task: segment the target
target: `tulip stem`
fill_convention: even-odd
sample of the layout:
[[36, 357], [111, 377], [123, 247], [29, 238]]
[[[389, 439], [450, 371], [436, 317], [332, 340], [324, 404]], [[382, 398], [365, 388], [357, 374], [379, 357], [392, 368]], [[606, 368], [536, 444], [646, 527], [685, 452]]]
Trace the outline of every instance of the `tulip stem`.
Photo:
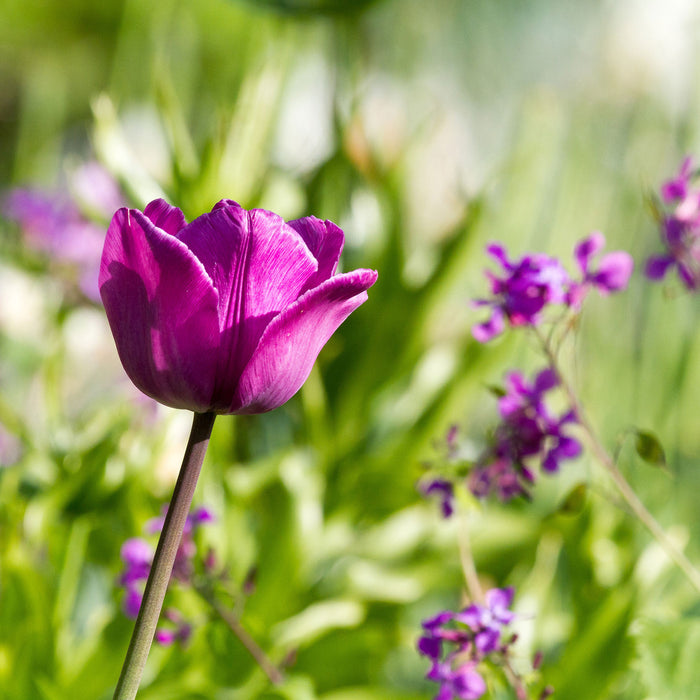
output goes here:
[[215, 413], [195, 413], [189, 439], [178, 478], [167, 513], [147, 582], [139, 612], [113, 700], [133, 700], [136, 696], [159, 618], [186, 520], [209, 441], [215, 418]]

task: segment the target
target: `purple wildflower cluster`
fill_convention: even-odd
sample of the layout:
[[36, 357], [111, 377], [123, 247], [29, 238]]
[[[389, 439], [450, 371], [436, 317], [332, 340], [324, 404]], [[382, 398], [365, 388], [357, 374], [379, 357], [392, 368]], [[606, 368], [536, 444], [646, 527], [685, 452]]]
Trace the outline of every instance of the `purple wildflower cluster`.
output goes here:
[[571, 409], [557, 417], [552, 415], [545, 404], [545, 395], [559, 385], [559, 379], [550, 367], [539, 372], [531, 384], [518, 372], [511, 372], [506, 378], [506, 393], [497, 401], [501, 420], [494, 432], [492, 443], [469, 474], [468, 487], [476, 497], [484, 497], [494, 492], [502, 501], [507, 501], [518, 495], [528, 496], [527, 488], [535, 482], [535, 473], [532, 468], [532, 463], [539, 463], [545, 473], [556, 473], [562, 461], [577, 457], [582, 449], [579, 441], [564, 432], [567, 426], [578, 421], [575, 414]]
[[696, 178], [698, 173], [690, 157], [686, 157], [676, 177], [664, 183], [660, 192], [665, 210], [660, 217], [660, 233], [665, 252], [650, 256], [646, 264], [645, 272], [647, 277], [654, 280], [662, 280], [672, 267], [676, 268], [678, 276], [685, 287], [692, 291], [700, 289], [700, 188], [692, 186], [692, 180]]
[[423, 622], [423, 633], [418, 642], [418, 652], [430, 659], [432, 665], [425, 678], [439, 683], [440, 689], [434, 700], [475, 700], [482, 697], [486, 691], [486, 684], [477, 666], [488, 658], [501, 666], [517, 636], [512, 635], [504, 641], [504, 630], [515, 618], [515, 614], [510, 610], [515, 590], [511, 587], [503, 589], [491, 589], [485, 593], [485, 605], [473, 603], [460, 612], [444, 611]]
[[476, 307], [490, 307], [492, 313], [488, 320], [473, 327], [472, 332], [477, 341], [484, 343], [501, 334], [505, 328], [506, 321], [512, 326], [537, 325], [541, 322], [545, 309], [555, 305], [567, 307], [577, 311], [590, 288], [596, 288], [602, 295], [625, 289], [633, 268], [633, 261], [630, 255], [622, 250], [604, 254], [594, 267], [593, 259], [604, 247], [605, 239], [602, 233], [596, 231], [578, 244], [575, 250], [575, 257], [580, 274], [574, 278], [570, 276], [558, 259], [542, 254], [530, 254], [513, 261], [508, 258], [505, 248], [499, 244], [490, 244], [486, 250], [503, 268], [503, 274], [499, 275], [487, 269], [485, 273], [490, 282], [492, 297], [473, 301]]
[[71, 175], [69, 187], [61, 191], [49, 191], [37, 188], [16, 188], [7, 192], [2, 201], [2, 215], [18, 225], [27, 248], [46, 257], [49, 263], [74, 270], [78, 278], [78, 285], [83, 294], [92, 301], [99, 303], [100, 299], [97, 283], [101, 252], [104, 244], [104, 226], [92, 221], [90, 217], [105, 220], [124, 203], [124, 197], [113, 177], [96, 162], [88, 162], [79, 168]]
[[[457, 465], [458, 479], [467, 471], [466, 486], [476, 498], [485, 498], [494, 493], [504, 503], [518, 496], [529, 497], [529, 489], [536, 481], [535, 465], [539, 464], [543, 472], [551, 474], [558, 471], [562, 462], [578, 457], [582, 450], [580, 442], [567, 433], [567, 427], [578, 422], [576, 415], [570, 408], [559, 415], [554, 415], [547, 406], [546, 395], [560, 384], [554, 369], [546, 368], [538, 373], [530, 384], [520, 372], [511, 372], [506, 377], [504, 394], [497, 400], [501, 420], [493, 432], [489, 444], [474, 463], [464, 463], [454, 445], [456, 439], [454, 427], [448, 432], [446, 461], [448, 465]], [[448, 474], [423, 480], [418, 487], [424, 496], [438, 498], [443, 517], [448, 518], [454, 513], [455, 485], [456, 479]]]
[[[502, 266], [503, 274], [485, 271], [491, 286], [491, 297], [474, 301], [476, 307], [490, 307], [491, 314], [488, 320], [474, 326], [472, 332], [477, 341], [485, 343], [503, 332], [507, 323], [514, 327], [539, 325], [548, 307], [557, 306], [577, 312], [591, 288], [603, 295], [622, 290], [627, 286], [633, 267], [632, 257], [622, 250], [601, 254], [605, 246], [605, 238], [601, 232], [593, 232], [575, 247], [574, 256], [578, 269], [576, 277], [571, 277], [558, 259], [539, 253], [526, 255], [518, 260], [511, 260], [501, 244], [490, 244], [486, 251]], [[557, 472], [561, 462], [578, 456], [582, 452], [580, 443], [565, 432], [567, 425], [577, 422], [577, 416], [571, 409], [556, 417], [546, 407], [545, 395], [560, 384], [556, 369], [548, 367], [539, 373], [531, 384], [518, 371], [507, 375], [504, 394], [499, 400], [500, 423], [494, 431], [490, 445], [469, 470], [467, 486], [476, 497], [482, 498], [494, 493], [504, 502], [518, 495], [529, 496], [528, 488], [535, 482], [534, 464], [538, 462], [546, 473]], [[450, 517], [454, 508], [454, 480], [442, 477], [422, 482], [419, 488], [425, 496], [438, 496], [444, 517]], [[448, 439], [448, 462], [454, 461], [454, 433]]]
[[[121, 558], [124, 564], [124, 570], [119, 578], [119, 584], [125, 588], [122, 607], [126, 616], [133, 619], [137, 617], [142, 601], [145, 583], [149, 575], [154, 555], [154, 550], [149, 542], [141, 538], [131, 538], [124, 542], [121, 549]], [[180, 544], [177, 551], [171, 579], [185, 585], [191, 585], [195, 570], [195, 559], [197, 552], [194, 536], [199, 526], [212, 522], [215, 518], [206, 507], [199, 507], [188, 515]], [[191, 634], [191, 626], [175, 608], [164, 610], [163, 616], [170, 625], [156, 629], [155, 640], [162, 645], [169, 645], [175, 641], [186, 642]], [[163, 529], [164, 515], [148, 522], [145, 531], [149, 534], [157, 534]], [[203, 560], [203, 567], [210, 572], [216, 564], [210, 551]]]

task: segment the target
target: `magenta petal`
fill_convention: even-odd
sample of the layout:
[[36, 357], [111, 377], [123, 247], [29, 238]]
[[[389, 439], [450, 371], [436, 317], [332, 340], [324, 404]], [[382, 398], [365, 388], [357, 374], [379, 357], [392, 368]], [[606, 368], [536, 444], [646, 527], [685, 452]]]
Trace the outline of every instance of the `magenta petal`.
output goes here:
[[158, 228], [172, 235], [176, 235], [186, 224], [186, 220], [182, 211], [176, 207], [172, 206], [162, 199], [156, 199], [149, 203], [144, 210], [144, 215]]
[[558, 376], [554, 370], [550, 368], [546, 368], [537, 375], [534, 382], [534, 390], [537, 395], [544, 393], [559, 385], [559, 380]]
[[502, 264], [505, 269], [510, 269], [511, 265], [508, 260], [506, 251], [504, 247], [500, 244], [496, 243], [491, 243], [486, 248], [486, 252], [495, 259]]
[[418, 652], [422, 655], [426, 656], [436, 661], [440, 659], [442, 652], [442, 642], [440, 638], [427, 636], [424, 636], [419, 638], [417, 645]]
[[136, 619], [138, 615], [142, 601], [142, 593], [136, 589], [129, 587], [126, 590], [122, 603], [122, 608], [126, 616], [132, 619]]
[[678, 274], [687, 289], [693, 290], [697, 288], [700, 282], [694, 270], [684, 263], [679, 261], [677, 265], [678, 269]]
[[588, 271], [588, 264], [591, 257], [601, 250], [605, 245], [605, 236], [600, 232], [594, 231], [586, 238], [581, 241], [575, 248], [574, 254], [580, 268], [584, 274]]
[[343, 230], [330, 221], [322, 221], [313, 216], [288, 222], [289, 226], [295, 230], [302, 238], [318, 263], [318, 269], [315, 275], [308, 280], [304, 291], [316, 287], [336, 273], [339, 258], [343, 248], [344, 240]]
[[199, 217], [177, 235], [202, 263], [219, 295], [219, 326], [221, 334], [221, 349], [217, 371], [217, 401], [213, 402], [215, 410], [224, 410], [229, 406], [240, 376], [270, 321], [299, 297], [307, 282], [317, 272], [317, 263], [298, 233], [291, 228], [276, 214], [263, 210], [246, 211], [233, 202], [223, 201], [211, 212]]
[[460, 700], [477, 700], [483, 696], [487, 689], [486, 683], [480, 674], [475, 670], [471, 664], [468, 664], [454, 672], [452, 680], [455, 692]]
[[664, 183], [661, 188], [661, 193], [663, 201], [668, 204], [674, 200], [684, 199], [686, 197], [690, 178], [692, 174], [693, 166], [692, 157], [688, 156], [682, 162], [679, 172], [675, 178]]
[[[122, 364], [134, 384], [146, 394], [166, 405], [198, 411], [209, 410], [214, 387], [216, 362], [219, 340], [217, 307], [218, 297], [211, 280], [198, 260], [177, 238], [158, 228], [141, 212], [123, 208], [114, 215], [106, 236], [99, 277], [100, 291]], [[165, 220], [172, 222], [174, 218], [171, 211]]]
[[176, 635], [175, 631], [169, 629], [159, 628], [155, 631], [154, 639], [159, 645], [164, 646], [168, 646], [172, 644], [176, 639]]
[[136, 565], [145, 564], [150, 566], [153, 558], [153, 550], [149, 543], [141, 538], [130, 538], [123, 543], [120, 552], [120, 557], [127, 565]]
[[634, 265], [632, 257], [627, 253], [623, 251], [617, 251], [606, 254], [600, 260], [598, 271], [591, 277], [600, 290], [606, 292], [623, 290], [628, 284]]
[[240, 204], [234, 200], [230, 199], [222, 199], [217, 202], [211, 210], [214, 211], [222, 208], [233, 207], [237, 208], [242, 209]]
[[582, 446], [576, 439], [569, 437], [562, 436], [557, 447], [557, 452], [561, 457], [571, 459], [578, 457], [582, 451]]
[[505, 325], [503, 313], [501, 309], [497, 307], [494, 308], [490, 319], [485, 322], [472, 327], [472, 335], [479, 343], [486, 343], [503, 332]]
[[316, 288], [306, 293], [270, 323], [252, 357], [242, 374], [230, 409], [231, 413], [256, 413], [270, 410], [283, 404], [297, 392], [306, 379], [319, 352], [339, 325], [358, 307], [367, 299], [366, 290], [376, 282], [377, 274], [374, 270], [359, 269], [349, 273], [335, 276]]
[[648, 278], [655, 280], [659, 280], [663, 278], [669, 269], [675, 262], [674, 258], [669, 255], [652, 255], [647, 261], [645, 269], [645, 273]]
[[[454, 696], [450, 685], [444, 684], [440, 688], [438, 693], [433, 700], [453, 700]], [[426, 676], [427, 679], [430, 676]]]
[[485, 595], [487, 606], [493, 611], [498, 611], [499, 614], [509, 616], [513, 619], [515, 615], [507, 610], [511, 605], [513, 601], [515, 590], [513, 586], [505, 588], [496, 588], [488, 590]]

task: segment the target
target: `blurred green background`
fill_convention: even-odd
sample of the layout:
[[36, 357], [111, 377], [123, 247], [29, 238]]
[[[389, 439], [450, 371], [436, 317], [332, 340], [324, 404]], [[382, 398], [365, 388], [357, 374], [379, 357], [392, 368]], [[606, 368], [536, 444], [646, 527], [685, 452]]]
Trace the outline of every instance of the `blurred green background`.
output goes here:
[[[476, 447], [497, 415], [487, 388], [511, 368], [536, 369], [542, 362], [517, 333], [482, 348], [470, 338], [470, 326], [482, 318], [468, 302], [485, 292], [483, 245], [500, 239], [514, 255], [538, 249], [570, 262], [574, 243], [595, 228], [604, 231], [611, 247], [629, 249], [639, 265], [660, 244], [644, 199], [699, 145], [700, 6], [691, 0], [432, 0], [117, 1], [4, 0], [0, 13], [0, 185], [68, 192], [79, 164], [98, 159], [118, 181], [125, 201], [139, 207], [161, 194], [193, 219], [224, 196], [292, 218], [313, 214], [337, 222], [346, 232], [344, 268], [374, 267], [380, 274], [369, 300], [334, 335], [301, 393], [284, 407], [264, 416], [218, 419], [196, 498], [217, 513], [218, 522], [202, 531], [203, 545], [215, 546], [236, 587], [257, 566], [256, 591], [247, 598], [241, 621], [276, 661], [295, 652], [284, 686], [272, 688], [235, 638], [194, 599], [181, 601], [199, 623], [188, 646], [153, 650], [139, 699], [400, 700], [434, 695], [415, 647], [422, 619], [463, 600], [457, 536], [461, 522], [446, 522], [417, 493], [415, 483], [450, 425], [457, 422]], [[119, 550], [168, 499], [189, 429], [189, 416], [140, 401], [121, 371], [103, 311], [75, 292], [75, 274], [25, 246], [18, 226], [2, 220], [0, 261], [0, 697], [19, 700], [111, 697], [133, 625], [120, 613]], [[698, 597], [641, 526], [619, 507], [601, 470], [585, 457], [537, 485], [533, 503], [487, 504], [469, 517], [476, 563], [486, 584], [517, 586], [521, 664], [544, 650], [544, 677], [564, 699], [700, 698]], [[589, 301], [570, 357], [583, 399], [608, 445], [633, 424], [654, 431], [664, 443], [670, 467], [665, 472], [639, 462], [625, 445], [619, 463], [643, 499], [693, 561], [700, 562], [698, 499], [700, 355], [698, 300], [672, 286], [652, 286], [637, 272], [626, 294]], [[561, 512], [566, 496], [580, 482], [589, 485], [587, 499], [575, 514]], [[496, 687], [489, 697], [511, 697]]]

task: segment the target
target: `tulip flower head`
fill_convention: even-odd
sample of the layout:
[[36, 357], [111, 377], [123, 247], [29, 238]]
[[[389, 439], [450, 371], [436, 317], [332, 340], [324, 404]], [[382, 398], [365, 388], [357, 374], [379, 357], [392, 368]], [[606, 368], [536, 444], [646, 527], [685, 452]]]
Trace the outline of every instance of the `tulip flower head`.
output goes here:
[[183, 212], [160, 199], [150, 203], [144, 211], [122, 208], [115, 213], [106, 236], [99, 279], [100, 291], [122, 364], [132, 381], [142, 392], [171, 407], [223, 414], [245, 414], [267, 412], [283, 404], [297, 392], [306, 379], [320, 350], [347, 316], [367, 299], [367, 289], [376, 282], [377, 272], [365, 269], [335, 274], [345, 237], [336, 224], [311, 217], [285, 222], [275, 213], [260, 209], [247, 211], [231, 200], [221, 200], [211, 211], [186, 224]]

